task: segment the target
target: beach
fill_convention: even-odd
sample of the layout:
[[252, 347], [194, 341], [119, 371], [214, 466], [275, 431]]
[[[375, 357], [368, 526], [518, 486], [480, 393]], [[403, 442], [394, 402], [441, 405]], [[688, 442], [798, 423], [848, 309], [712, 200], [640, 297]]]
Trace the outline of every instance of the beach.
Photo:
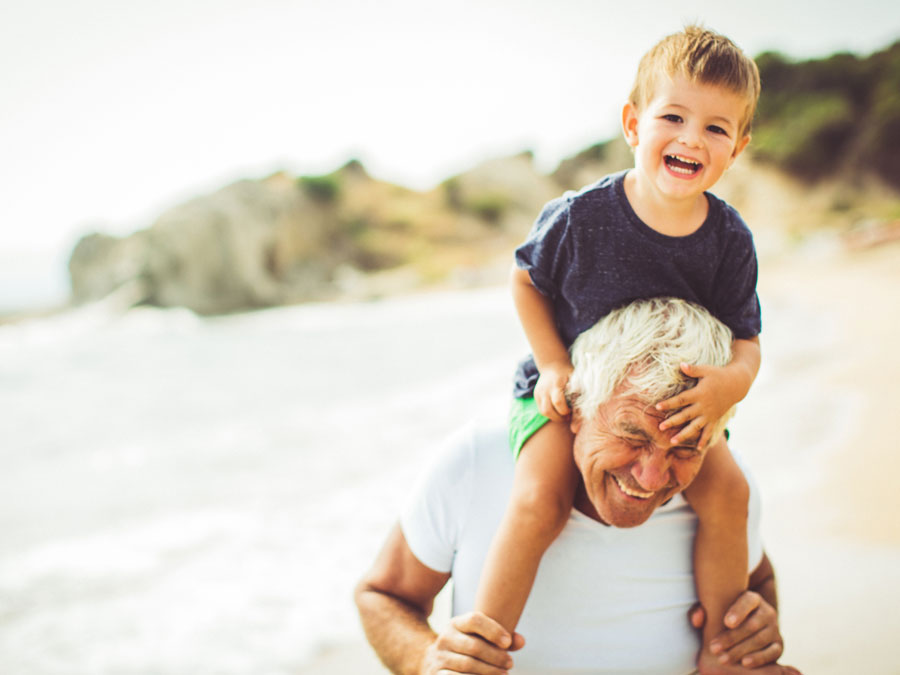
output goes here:
[[[124, 313], [99, 303], [49, 317], [0, 326], [0, 429], [0, 528], [0, 663], [14, 675], [123, 673], [330, 674], [384, 672], [365, 643], [352, 601], [352, 587], [370, 563], [399, 511], [410, 482], [460, 420], [504, 415], [512, 369], [525, 346], [504, 287], [423, 293], [372, 302], [288, 307], [206, 320], [183, 310], [140, 308]], [[898, 673], [893, 640], [900, 630], [893, 606], [900, 593], [900, 498], [889, 484], [898, 465], [889, 424], [900, 405], [895, 332], [900, 322], [900, 246], [896, 242], [854, 251], [833, 239], [768, 254], [761, 267], [763, 368], [732, 426], [732, 444], [750, 464], [763, 497], [763, 538], [778, 575], [786, 662], [817, 675]], [[447, 621], [445, 601], [435, 621]]]

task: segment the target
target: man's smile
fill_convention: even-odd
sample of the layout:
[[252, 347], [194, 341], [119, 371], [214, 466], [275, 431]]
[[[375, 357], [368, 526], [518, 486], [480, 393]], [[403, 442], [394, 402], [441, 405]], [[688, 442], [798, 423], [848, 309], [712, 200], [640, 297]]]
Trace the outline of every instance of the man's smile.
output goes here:
[[610, 474], [621, 491], [628, 496], [639, 499], [645, 500], [652, 497], [657, 493], [650, 492], [646, 492], [627, 486], [614, 474]]

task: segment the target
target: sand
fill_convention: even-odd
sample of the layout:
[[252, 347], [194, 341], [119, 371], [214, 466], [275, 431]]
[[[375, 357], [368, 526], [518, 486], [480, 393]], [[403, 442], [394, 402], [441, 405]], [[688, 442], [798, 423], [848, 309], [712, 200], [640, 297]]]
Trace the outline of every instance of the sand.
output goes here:
[[[846, 431], [834, 435], [829, 452], [804, 458], [808, 466], [792, 474], [788, 484], [772, 487], [780, 478], [777, 461], [756, 473], [764, 495], [766, 547], [776, 567], [780, 589], [782, 630], [787, 644], [783, 663], [792, 663], [808, 675], [900, 674], [896, 645], [900, 625], [900, 495], [895, 483], [900, 465], [892, 422], [900, 416], [900, 357], [897, 333], [900, 328], [900, 242], [888, 242], [869, 249], [851, 250], [833, 239], [826, 246], [806, 247], [765, 260], [761, 270], [760, 294], [769, 301], [806, 308], [835, 328], [825, 358], [798, 359], [780, 368], [777, 378], [811, 378], [812, 386], [832, 388], [848, 404], [846, 410], [810, 410], [802, 398], [772, 414], [805, 416], [815, 426], [817, 415], [846, 415]], [[301, 673], [333, 674], [385, 672], [361, 641], [330, 649]]]
[[856, 403], [851, 428], [819, 469], [816, 482], [795, 494], [764, 505], [781, 520], [768, 539], [780, 581], [785, 661], [817, 675], [900, 673], [896, 644], [900, 629], [900, 614], [895, 607], [900, 597], [900, 492], [895, 484], [900, 466], [893, 423], [900, 415], [900, 360], [897, 333], [900, 328], [900, 246], [896, 242], [861, 251], [840, 251], [791, 256], [766, 269], [761, 278], [761, 291], [829, 314], [839, 328], [829, 354], [831, 362], [816, 365], [826, 384], [852, 396]]

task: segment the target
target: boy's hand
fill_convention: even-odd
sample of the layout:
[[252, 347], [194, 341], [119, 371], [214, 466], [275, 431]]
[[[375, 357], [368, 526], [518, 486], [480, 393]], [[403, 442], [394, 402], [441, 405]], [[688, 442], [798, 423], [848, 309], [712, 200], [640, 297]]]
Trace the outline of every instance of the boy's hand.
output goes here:
[[542, 368], [535, 388], [534, 397], [541, 414], [556, 422], [562, 421], [569, 415], [570, 411], [565, 395], [566, 386], [573, 367], [571, 363], [567, 361], [547, 364]]
[[709, 443], [713, 427], [718, 420], [746, 395], [751, 383], [742, 369], [729, 366], [722, 367], [681, 364], [682, 371], [688, 376], [699, 380], [696, 385], [671, 398], [657, 404], [656, 409], [662, 411], [678, 410], [660, 424], [659, 429], [664, 430], [685, 425], [672, 439], [673, 444], [695, 437], [699, 435], [698, 449], [702, 449]]

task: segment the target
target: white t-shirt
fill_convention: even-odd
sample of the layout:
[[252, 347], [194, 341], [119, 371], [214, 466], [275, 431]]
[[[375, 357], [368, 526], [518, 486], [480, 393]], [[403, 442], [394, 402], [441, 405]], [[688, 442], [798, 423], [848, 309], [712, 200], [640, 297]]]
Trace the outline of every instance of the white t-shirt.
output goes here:
[[[573, 509], [566, 527], [543, 556], [533, 588], [517, 629], [526, 639], [526, 647], [513, 654], [516, 674], [681, 674], [693, 671], [700, 638], [688, 623], [687, 612], [696, 601], [692, 570], [692, 551], [696, 517], [681, 495], [677, 495], [637, 528], [608, 527]], [[469, 428], [452, 437], [417, 483], [401, 517], [401, 527], [411, 551], [426, 567], [453, 575], [453, 615], [472, 610], [483, 562], [508, 501], [514, 465], [504, 428]], [[754, 570], [763, 557], [759, 532], [760, 507], [757, 488], [748, 474], [751, 491], [748, 525], [750, 570]]]

